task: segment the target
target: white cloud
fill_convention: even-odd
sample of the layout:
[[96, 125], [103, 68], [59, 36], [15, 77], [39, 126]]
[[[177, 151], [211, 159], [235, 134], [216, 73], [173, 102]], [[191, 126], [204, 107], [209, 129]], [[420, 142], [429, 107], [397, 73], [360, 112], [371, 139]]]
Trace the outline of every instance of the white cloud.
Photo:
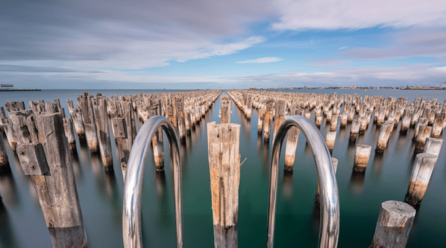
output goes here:
[[324, 29], [332, 30], [341, 28], [348, 29], [358, 29], [379, 26], [394, 27], [398, 28], [416, 26], [446, 26], [446, 1], [440, 0], [360, 0], [291, 0], [278, 0], [275, 5], [281, 14], [280, 21], [272, 24], [273, 28], [279, 30], [291, 30]]
[[238, 61], [237, 63], [243, 64], [256, 63], [268, 63], [281, 61], [283, 60], [277, 57], [262, 57], [264, 58], [252, 59], [253, 60]]

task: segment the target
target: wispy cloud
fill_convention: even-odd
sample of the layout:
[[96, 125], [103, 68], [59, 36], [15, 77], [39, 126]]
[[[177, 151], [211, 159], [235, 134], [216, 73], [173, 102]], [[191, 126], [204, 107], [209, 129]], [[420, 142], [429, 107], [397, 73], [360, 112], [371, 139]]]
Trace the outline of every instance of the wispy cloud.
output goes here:
[[364, 0], [360, 1], [352, 0], [337, 0], [333, 1], [321, 0], [278, 0], [276, 5], [281, 14], [280, 21], [272, 24], [273, 28], [279, 30], [292, 30], [325, 29], [331, 30], [338, 29], [358, 29], [379, 26], [394, 27], [396, 28], [418, 26], [446, 26], [446, 1], [436, 0], [425, 0], [421, 2], [418, 0]]
[[253, 59], [251, 60], [239, 61], [236, 63], [242, 64], [259, 63], [269, 63], [282, 61], [283, 60], [277, 57], [262, 57], [264, 58]]

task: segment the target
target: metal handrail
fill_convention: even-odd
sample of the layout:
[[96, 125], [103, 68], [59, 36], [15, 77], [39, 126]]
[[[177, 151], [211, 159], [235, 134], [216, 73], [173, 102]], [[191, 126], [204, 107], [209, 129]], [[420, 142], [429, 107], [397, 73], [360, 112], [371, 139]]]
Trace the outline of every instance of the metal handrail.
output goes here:
[[139, 131], [136, 137], [130, 154], [124, 187], [122, 224], [123, 228], [123, 242], [125, 248], [138, 248], [142, 247], [141, 217], [141, 208], [144, 167], [152, 138], [156, 132], [161, 127], [165, 132], [168, 139], [170, 150], [170, 157], [172, 165], [174, 178], [175, 204], [177, 248], [183, 248], [183, 229], [182, 206], [182, 180], [179, 153], [179, 146], [177, 137], [173, 125], [165, 117], [159, 116], [153, 116], [146, 121]]
[[305, 136], [312, 150], [315, 162], [320, 190], [320, 197], [321, 215], [319, 235], [319, 248], [337, 248], [339, 233], [339, 200], [338, 189], [334, 171], [330, 154], [325, 142], [316, 126], [310, 122], [307, 118], [297, 115], [288, 117], [281, 125], [278, 130], [274, 140], [272, 152], [269, 197], [268, 224], [268, 231], [267, 248], [273, 248], [274, 244], [274, 230], [277, 195], [278, 173], [280, 157], [280, 152], [285, 138], [288, 131], [291, 127], [296, 127], [300, 129]]

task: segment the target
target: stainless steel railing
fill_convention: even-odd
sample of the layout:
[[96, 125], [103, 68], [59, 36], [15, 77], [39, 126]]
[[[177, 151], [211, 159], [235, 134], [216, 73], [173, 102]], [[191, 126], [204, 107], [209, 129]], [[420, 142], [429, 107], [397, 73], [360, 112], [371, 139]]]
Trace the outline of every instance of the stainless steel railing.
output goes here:
[[183, 230], [182, 207], [182, 181], [178, 140], [173, 126], [165, 117], [159, 116], [155, 116], [148, 119], [140, 129], [136, 137], [130, 154], [125, 183], [124, 187], [122, 224], [123, 228], [123, 240], [125, 248], [138, 248], [142, 247], [141, 216], [141, 198], [143, 182], [144, 168], [152, 137], [160, 127], [165, 131], [168, 139], [170, 150], [170, 157], [172, 165], [174, 177], [175, 203], [177, 248], [183, 248]]
[[270, 179], [269, 201], [268, 220], [268, 230], [267, 247], [272, 248], [274, 245], [275, 217], [277, 198], [278, 170], [279, 170], [280, 152], [288, 130], [292, 127], [296, 127], [300, 129], [305, 136], [312, 150], [317, 172], [318, 181], [320, 189], [320, 203], [321, 215], [319, 237], [319, 248], [337, 248], [339, 233], [339, 200], [338, 189], [330, 154], [325, 142], [317, 128], [303, 116], [289, 116], [280, 126], [274, 139], [272, 153]]

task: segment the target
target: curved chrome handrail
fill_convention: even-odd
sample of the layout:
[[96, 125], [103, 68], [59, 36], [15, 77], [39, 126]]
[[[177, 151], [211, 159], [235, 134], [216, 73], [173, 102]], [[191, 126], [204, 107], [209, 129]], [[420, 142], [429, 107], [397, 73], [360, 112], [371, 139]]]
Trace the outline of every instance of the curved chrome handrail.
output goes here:
[[338, 189], [330, 154], [325, 142], [317, 128], [307, 118], [297, 115], [288, 117], [281, 125], [278, 130], [274, 140], [272, 152], [269, 199], [268, 222], [268, 234], [267, 247], [272, 248], [274, 245], [274, 230], [277, 195], [278, 173], [281, 149], [288, 130], [292, 127], [296, 127], [300, 129], [305, 136], [312, 150], [315, 162], [320, 190], [320, 197], [321, 215], [319, 235], [319, 248], [336, 248], [339, 235], [339, 200]]
[[142, 247], [141, 217], [141, 199], [144, 170], [144, 166], [152, 137], [161, 126], [166, 134], [169, 142], [170, 152], [170, 157], [174, 174], [175, 205], [177, 246], [179, 248], [183, 248], [183, 230], [182, 207], [182, 182], [181, 169], [180, 165], [178, 140], [173, 125], [169, 122], [167, 118], [160, 116], [153, 116], [146, 121], [139, 131], [136, 137], [130, 154], [124, 187], [122, 227], [123, 229], [123, 240], [125, 248], [138, 248]]

